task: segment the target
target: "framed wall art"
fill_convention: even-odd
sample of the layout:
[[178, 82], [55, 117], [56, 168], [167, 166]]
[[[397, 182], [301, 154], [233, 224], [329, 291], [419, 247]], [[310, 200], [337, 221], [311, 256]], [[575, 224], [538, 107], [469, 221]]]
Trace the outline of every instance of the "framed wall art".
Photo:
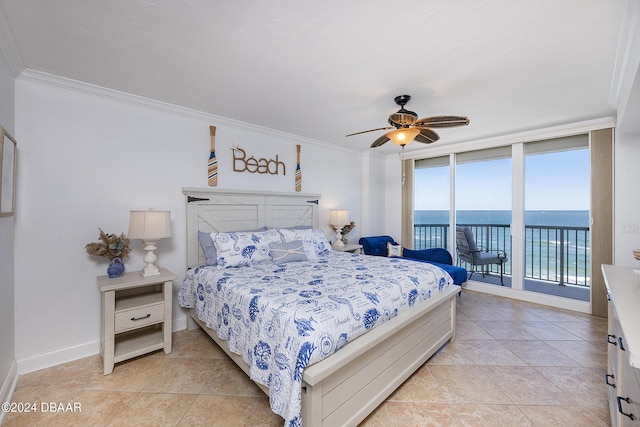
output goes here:
[[0, 126], [0, 217], [13, 216], [15, 211], [15, 192], [17, 144], [14, 138], [8, 133], [4, 127]]

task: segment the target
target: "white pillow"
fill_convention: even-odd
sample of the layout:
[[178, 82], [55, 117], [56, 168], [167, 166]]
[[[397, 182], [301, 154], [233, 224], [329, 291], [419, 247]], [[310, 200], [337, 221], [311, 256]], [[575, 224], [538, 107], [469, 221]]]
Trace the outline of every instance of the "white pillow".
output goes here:
[[235, 267], [265, 261], [271, 259], [269, 243], [277, 243], [282, 241], [281, 235], [274, 229], [264, 230], [266, 231], [246, 232], [219, 233], [214, 237], [214, 242], [217, 252], [217, 258], [218, 268]]
[[315, 247], [313, 230], [309, 228], [307, 229], [278, 229], [284, 240], [284, 242], [290, 242], [298, 240], [302, 242], [306, 256], [308, 260], [316, 260], [317, 256]]
[[402, 257], [402, 246], [398, 244], [395, 245], [388, 241], [387, 245], [388, 253], [387, 257]]

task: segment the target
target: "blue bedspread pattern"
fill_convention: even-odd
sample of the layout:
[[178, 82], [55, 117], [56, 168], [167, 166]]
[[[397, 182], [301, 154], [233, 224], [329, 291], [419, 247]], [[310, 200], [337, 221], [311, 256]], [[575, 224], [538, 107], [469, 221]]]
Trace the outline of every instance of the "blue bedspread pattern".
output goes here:
[[188, 272], [180, 288], [178, 297], [179, 305], [188, 308], [194, 308], [199, 318], [221, 338], [227, 341], [231, 351], [240, 354], [250, 367], [251, 379], [269, 387], [270, 404], [273, 411], [285, 418], [285, 426], [301, 426], [301, 380], [305, 367], [330, 355], [351, 340], [424, 300], [453, 283], [451, 277], [437, 266], [400, 259], [356, 255], [331, 251], [314, 261], [294, 262], [278, 265], [269, 261], [243, 267], [220, 269], [209, 266], [200, 266]]

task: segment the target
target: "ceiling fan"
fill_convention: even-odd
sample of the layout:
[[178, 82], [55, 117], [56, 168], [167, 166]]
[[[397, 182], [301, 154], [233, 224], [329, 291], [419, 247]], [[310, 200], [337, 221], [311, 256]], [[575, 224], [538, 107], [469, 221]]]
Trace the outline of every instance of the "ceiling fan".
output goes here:
[[417, 114], [404, 108], [411, 98], [411, 95], [401, 95], [394, 98], [395, 103], [401, 107], [397, 112], [390, 115], [388, 119], [390, 126], [353, 133], [345, 136], [351, 136], [381, 130], [395, 129], [378, 138], [371, 144], [371, 148], [379, 147], [390, 140], [399, 145], [404, 149], [404, 146], [414, 140], [421, 143], [429, 144], [436, 141], [441, 137], [430, 128], [444, 128], [449, 127], [464, 126], [469, 124], [469, 118], [462, 116], [436, 116], [419, 119]]

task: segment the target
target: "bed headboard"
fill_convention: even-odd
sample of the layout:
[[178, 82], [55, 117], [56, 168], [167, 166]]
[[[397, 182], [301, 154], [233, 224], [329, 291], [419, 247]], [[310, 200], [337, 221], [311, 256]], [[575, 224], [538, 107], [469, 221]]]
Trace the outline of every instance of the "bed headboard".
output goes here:
[[310, 226], [318, 229], [318, 202], [320, 194], [263, 192], [236, 190], [225, 190], [210, 188], [182, 188], [186, 197], [187, 211], [187, 267], [191, 268], [206, 263], [206, 258], [198, 239], [198, 231], [209, 232], [226, 232], [231, 231], [254, 230], [264, 226], [269, 227], [275, 227]]

